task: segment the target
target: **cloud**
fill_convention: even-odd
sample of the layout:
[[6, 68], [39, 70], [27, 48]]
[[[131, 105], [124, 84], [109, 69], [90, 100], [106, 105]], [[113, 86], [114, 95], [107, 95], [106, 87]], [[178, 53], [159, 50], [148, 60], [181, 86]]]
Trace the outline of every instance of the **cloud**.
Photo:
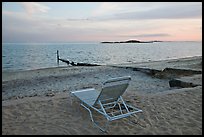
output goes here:
[[93, 16], [97, 19], [102, 19], [106, 20], [115, 19], [141, 19], [139, 20], [146, 19], [174, 19], [195, 18], [202, 18], [202, 3], [200, 2], [172, 2], [146, 2], [142, 3], [140, 2], [120, 3], [115, 2], [117, 3], [112, 2], [114, 3], [102, 3], [100, 7], [96, 10], [94, 11]]
[[191, 20], [186, 19], [184, 20], [123, 20], [105, 20], [107, 21], [99, 20], [73, 19], [68, 19], [46, 18], [38, 18], [38, 16], [34, 16], [32, 17], [25, 13], [21, 12], [3, 11], [2, 14], [2, 38], [4, 42], [54, 42], [59, 41], [63, 42], [70, 41], [79, 41], [81, 40], [86, 41], [86, 40], [90, 41], [94, 40], [99, 41], [107, 40], [108, 41], [116, 40], [120, 40], [123, 36], [125, 40], [129, 37], [130, 38], [137, 37], [141, 40], [150, 40], [155, 39], [160, 40], [164, 40], [166, 39], [171, 40], [171, 37], [176, 37], [179, 33], [179, 39], [181, 35], [186, 34], [194, 33], [195, 34], [200, 34], [200, 32], [191, 32], [196, 28], [200, 28], [202, 23], [199, 19]]
[[120, 9], [121, 11], [121, 5], [120, 7], [121, 3], [113, 2], [103, 2], [103, 4], [102, 2], [98, 8], [97, 6], [97, 9], [93, 11], [92, 15], [95, 16], [107, 15], [108, 14], [118, 12]]
[[50, 8], [39, 3], [35, 2], [21, 2], [22, 5], [27, 13], [33, 15], [31, 14], [40, 13], [44, 13], [48, 12], [48, 11]]
[[145, 34], [131, 35], [120, 35], [120, 37], [163, 37], [172, 36], [170, 34], [164, 33], [156, 33], [154, 34]]
[[[140, 40], [151, 40], [154, 38], [160, 40], [171, 39], [175, 38], [179, 39], [182, 35], [189, 34], [187, 35], [194, 34], [202, 36], [202, 21], [199, 17], [203, 15], [199, 13], [201, 9], [196, 2], [191, 4], [185, 3], [184, 5], [181, 3], [176, 5], [172, 3], [168, 4], [163, 3], [147, 6], [152, 4], [150, 3], [141, 3], [137, 4], [137, 2], [132, 4], [130, 3], [118, 3], [114, 6], [109, 5], [109, 7], [102, 7], [109, 10], [102, 12], [102, 11], [95, 14], [98, 19], [93, 17], [88, 19], [87, 16], [79, 18], [72, 18], [68, 16], [61, 18], [57, 16], [42, 16], [38, 14], [34, 16], [30, 16], [30, 14], [40, 13], [47, 12], [49, 9], [44, 9], [39, 7], [29, 11], [29, 7], [25, 12], [8, 11], [2, 10], [2, 39], [7, 42], [24, 41], [32, 41], [36, 42], [51, 41], [61, 41], [63, 42], [75, 40], [90, 40], [121, 40], [122, 37], [127, 38], [139, 37]], [[176, 11], [176, 13], [172, 13], [172, 9]], [[102, 19], [102, 17], [106, 18], [107, 20]], [[192, 17], [193, 19], [189, 18]]]
[[174, 6], [176, 7], [165, 7], [157, 9], [149, 10], [151, 11], [134, 12], [130, 12], [118, 14], [115, 14], [113, 18], [118, 19], [175, 19], [192, 18], [201, 18], [202, 14], [202, 8], [193, 8], [189, 6], [187, 6], [183, 8], [179, 6]]

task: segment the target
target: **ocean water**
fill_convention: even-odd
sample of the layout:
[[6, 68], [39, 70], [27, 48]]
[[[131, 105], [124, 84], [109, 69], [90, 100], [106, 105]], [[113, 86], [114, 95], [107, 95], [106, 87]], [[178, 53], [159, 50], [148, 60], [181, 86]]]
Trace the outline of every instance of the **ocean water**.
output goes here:
[[[155, 61], [180, 58], [196, 56], [202, 56], [202, 42], [157, 42], [153, 43], [117, 43], [113, 44], [91, 43], [2, 43], [2, 71], [10, 71], [29, 70], [42, 68], [53, 67], [58, 67], [56, 54], [58, 49], [60, 58], [75, 62], [76, 63], [91, 63], [103, 65], [119, 64], [124, 63], [133, 63], [140, 62]], [[67, 64], [60, 61], [59, 66], [67, 66]]]

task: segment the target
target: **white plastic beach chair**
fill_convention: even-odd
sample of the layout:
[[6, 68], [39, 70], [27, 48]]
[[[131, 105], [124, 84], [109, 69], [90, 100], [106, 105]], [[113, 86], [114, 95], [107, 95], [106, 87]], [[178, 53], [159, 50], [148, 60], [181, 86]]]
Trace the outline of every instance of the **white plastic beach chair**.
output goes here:
[[[140, 109], [129, 105], [123, 100], [122, 95], [124, 93], [128, 86], [131, 79], [131, 77], [130, 76], [127, 76], [123, 77], [113, 78], [103, 83], [103, 84], [101, 92], [97, 91], [96, 89], [92, 88], [85, 89], [71, 92], [71, 94], [75, 96], [79, 99], [81, 103], [79, 104], [82, 106], [87, 110], [88, 110], [91, 118], [91, 120], [94, 124], [96, 126], [102, 130], [102, 131], [106, 131], [109, 121], [118, 120], [116, 119], [126, 118], [134, 114], [143, 111]], [[98, 125], [93, 118], [92, 110], [94, 110], [98, 112], [104, 116], [107, 120], [105, 125], [105, 129]]]

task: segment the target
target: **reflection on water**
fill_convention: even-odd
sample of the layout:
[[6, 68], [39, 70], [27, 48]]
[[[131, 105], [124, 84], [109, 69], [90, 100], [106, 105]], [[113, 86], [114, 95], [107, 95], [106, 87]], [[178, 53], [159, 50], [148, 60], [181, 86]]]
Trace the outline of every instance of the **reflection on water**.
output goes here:
[[[136, 62], [141, 62], [161, 60], [180, 58], [186, 57], [197, 56], [202, 56], [202, 42], [158, 42], [156, 43], [124, 43], [112, 44], [90, 43], [3, 43], [2, 52], [2, 62], [3, 68], [2, 66], [3, 71], [8, 70], [6, 71], [25, 70], [42, 68], [51, 67], [56, 67], [57, 65], [56, 55], [56, 51], [59, 50], [60, 58], [67, 59], [71, 61], [78, 62], [88, 63], [105, 64], [114, 64]], [[60, 66], [66, 66], [66, 64], [60, 61]]]

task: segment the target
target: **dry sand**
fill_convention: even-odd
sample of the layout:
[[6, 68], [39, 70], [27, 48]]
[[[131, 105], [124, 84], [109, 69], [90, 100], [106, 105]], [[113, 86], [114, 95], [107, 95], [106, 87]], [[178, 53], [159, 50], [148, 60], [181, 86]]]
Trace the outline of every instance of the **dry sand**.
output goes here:
[[[202, 135], [202, 74], [180, 77], [180, 79], [192, 82], [199, 83], [199, 86], [188, 88], [170, 88], [168, 83], [169, 79], [159, 79], [138, 71], [134, 71], [130, 69], [107, 66], [99, 66], [95, 67], [65, 67], [44, 69], [11, 73], [2, 73], [2, 135], [12, 134], [14, 135], [18, 134], [51, 135], [61, 135], [65, 134], [72, 135], [82, 135], [86, 134], [91, 135], [93, 134], [98, 135], [102, 134], [119, 135], [129, 134], [134, 135], [140, 134], [145, 135], [177, 134], [182, 135]], [[94, 87], [99, 91], [101, 88], [101, 83], [112, 77], [123, 76], [126, 75], [130, 75], [132, 79], [128, 88], [124, 95], [124, 99], [129, 103], [142, 109], [143, 111], [142, 116], [138, 124], [129, 124], [126, 119], [115, 121], [110, 124], [108, 133], [103, 133], [92, 124], [88, 112], [84, 109], [80, 107], [78, 101], [70, 95], [70, 91], [76, 90], [89, 87]], [[190, 58], [186, 61], [180, 60], [176, 60], [170, 63], [165, 62], [171, 67], [179, 66], [179, 63], [185, 64], [185, 68], [190, 68], [197, 69], [202, 71], [202, 66], [198, 63], [202, 61], [202, 57]], [[106, 121], [100, 115], [96, 114], [96, 118], [102, 122]], [[163, 66], [166, 64], [162, 60], [159, 65]], [[159, 61], [154, 64], [158, 67]], [[191, 61], [196, 59], [197, 63], [193, 62]], [[136, 63], [128, 66], [136, 66]], [[150, 62], [152, 68], [154, 63]]]

